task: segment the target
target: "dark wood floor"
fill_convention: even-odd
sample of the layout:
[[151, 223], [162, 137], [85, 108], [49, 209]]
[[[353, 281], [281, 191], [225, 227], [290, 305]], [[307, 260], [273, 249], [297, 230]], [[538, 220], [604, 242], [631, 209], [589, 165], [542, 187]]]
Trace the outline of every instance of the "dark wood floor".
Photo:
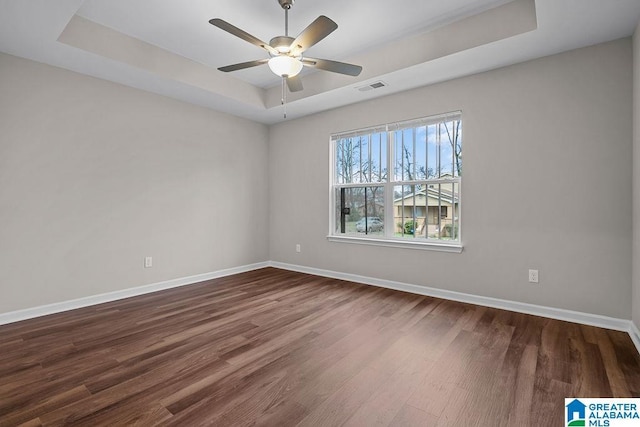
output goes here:
[[118, 425], [136, 423], [143, 425], [209, 425], [400, 426], [461, 425], [493, 426], [562, 425], [564, 397], [640, 397], [640, 358], [626, 333], [361, 285], [353, 283], [268, 268], [203, 283], [12, 324], [0, 327], [0, 425]]

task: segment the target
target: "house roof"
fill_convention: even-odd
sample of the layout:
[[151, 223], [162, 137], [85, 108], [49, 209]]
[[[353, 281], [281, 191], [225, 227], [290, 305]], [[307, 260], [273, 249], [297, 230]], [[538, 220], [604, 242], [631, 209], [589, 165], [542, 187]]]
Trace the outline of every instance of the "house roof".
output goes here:
[[458, 196], [453, 194], [452, 192], [444, 189], [438, 190], [434, 188], [429, 187], [426, 189], [422, 189], [414, 193], [410, 193], [398, 198], [394, 199], [394, 204], [398, 204], [404, 200], [411, 199], [415, 197], [423, 196], [427, 195], [428, 198], [435, 199], [437, 200], [439, 198], [445, 202], [453, 204], [454, 203], [458, 203]]

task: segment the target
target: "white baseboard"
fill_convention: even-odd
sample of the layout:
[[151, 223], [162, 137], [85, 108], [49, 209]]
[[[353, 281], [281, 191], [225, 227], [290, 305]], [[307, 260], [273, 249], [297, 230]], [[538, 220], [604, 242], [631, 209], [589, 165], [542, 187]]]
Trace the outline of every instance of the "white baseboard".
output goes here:
[[638, 351], [640, 354], [640, 331], [636, 325], [632, 322], [630, 322], [630, 324], [628, 332]]
[[179, 287], [213, 279], [263, 268], [269, 266], [270, 262], [262, 262], [206, 273], [150, 284], [132, 288], [90, 296], [72, 300], [4, 313], [0, 313], [0, 325], [6, 324], [28, 319], [75, 309], [145, 294], [167, 289]]
[[469, 294], [446, 290], [398, 282], [327, 270], [272, 261], [270, 266], [277, 268], [344, 280], [417, 294], [512, 311], [560, 320], [628, 332], [638, 351], [640, 354], [640, 333], [633, 323], [629, 320], [622, 319], [587, 313], [506, 300]]
[[12, 323], [23, 320], [113, 301], [163, 290], [178, 287], [267, 267], [271, 267], [349, 281], [422, 295], [501, 309], [555, 319], [627, 332], [640, 354], [640, 331], [632, 321], [593, 314], [531, 304], [500, 299], [386, 280], [346, 273], [278, 262], [268, 261], [170, 280], [112, 292], [0, 314], [0, 325]]

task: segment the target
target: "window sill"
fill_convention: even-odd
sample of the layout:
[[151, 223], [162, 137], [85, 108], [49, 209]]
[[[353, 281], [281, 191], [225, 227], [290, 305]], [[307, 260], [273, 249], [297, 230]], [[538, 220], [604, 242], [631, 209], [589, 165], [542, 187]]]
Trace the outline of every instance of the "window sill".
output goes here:
[[410, 241], [391, 239], [369, 238], [365, 237], [341, 236], [330, 235], [326, 237], [329, 242], [347, 243], [369, 245], [389, 247], [405, 248], [423, 250], [429, 250], [456, 253], [461, 253], [463, 250], [463, 245], [459, 243], [430, 242], [424, 241]]

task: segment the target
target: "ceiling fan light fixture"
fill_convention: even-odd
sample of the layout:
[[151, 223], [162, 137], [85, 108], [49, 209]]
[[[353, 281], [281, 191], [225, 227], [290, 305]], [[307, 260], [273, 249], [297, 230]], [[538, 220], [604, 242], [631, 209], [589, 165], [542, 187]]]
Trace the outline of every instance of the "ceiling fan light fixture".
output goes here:
[[290, 52], [292, 43], [295, 40], [291, 37], [285, 36], [277, 36], [272, 38], [269, 45], [273, 48], [280, 54], [287, 54]]
[[303, 65], [301, 61], [293, 57], [284, 55], [279, 55], [281, 56], [276, 56], [269, 59], [268, 64], [272, 72], [280, 77], [293, 77], [299, 74], [303, 67]]

